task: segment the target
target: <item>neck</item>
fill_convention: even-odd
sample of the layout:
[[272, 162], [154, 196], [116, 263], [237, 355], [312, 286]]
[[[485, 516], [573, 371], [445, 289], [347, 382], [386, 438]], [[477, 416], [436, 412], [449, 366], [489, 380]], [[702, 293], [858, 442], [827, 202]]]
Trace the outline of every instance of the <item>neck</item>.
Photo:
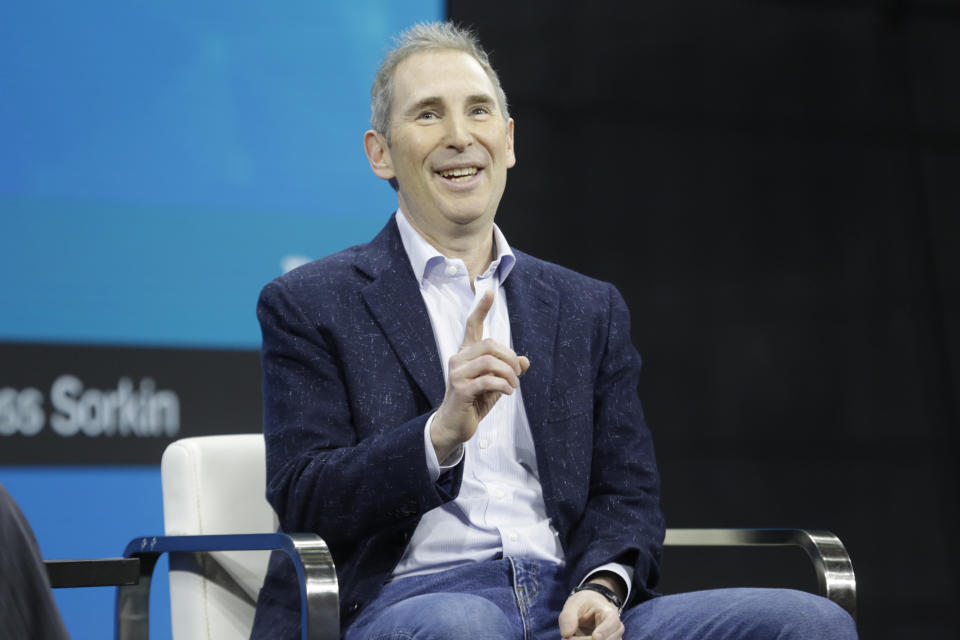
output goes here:
[[456, 229], [456, 233], [446, 234], [427, 230], [412, 216], [404, 210], [407, 220], [415, 230], [445, 257], [463, 260], [470, 276], [471, 286], [476, 277], [485, 272], [495, 257], [495, 248], [492, 220], [486, 223], [476, 222], [476, 227], [468, 225]]

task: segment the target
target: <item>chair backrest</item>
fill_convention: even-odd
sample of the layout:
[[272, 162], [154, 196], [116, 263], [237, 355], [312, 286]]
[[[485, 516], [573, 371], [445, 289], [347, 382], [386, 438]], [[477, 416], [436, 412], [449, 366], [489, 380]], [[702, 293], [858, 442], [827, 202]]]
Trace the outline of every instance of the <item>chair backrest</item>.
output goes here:
[[[263, 436], [259, 433], [185, 438], [170, 444], [163, 454], [161, 465], [165, 533], [169, 535], [203, 535], [241, 533], [271, 533], [277, 530], [277, 519], [265, 496], [265, 453]], [[170, 559], [170, 587], [173, 636], [175, 640], [248, 638], [252, 626], [258, 592], [263, 583], [270, 551], [244, 551], [201, 554], [173, 554]]]

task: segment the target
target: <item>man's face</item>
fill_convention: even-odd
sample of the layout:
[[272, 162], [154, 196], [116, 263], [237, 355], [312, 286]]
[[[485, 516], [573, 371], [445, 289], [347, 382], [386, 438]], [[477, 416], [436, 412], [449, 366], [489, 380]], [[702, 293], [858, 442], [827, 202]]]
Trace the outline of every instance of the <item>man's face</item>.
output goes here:
[[389, 147], [382, 150], [381, 165], [378, 170], [368, 142], [368, 151], [375, 173], [383, 178], [395, 177], [399, 185], [399, 204], [419, 231], [435, 238], [455, 237], [489, 224], [493, 219], [505, 186], [507, 169], [515, 164], [513, 145], [513, 121], [504, 121], [494, 86], [478, 62], [469, 54], [451, 49], [416, 53], [399, 64], [395, 71]]

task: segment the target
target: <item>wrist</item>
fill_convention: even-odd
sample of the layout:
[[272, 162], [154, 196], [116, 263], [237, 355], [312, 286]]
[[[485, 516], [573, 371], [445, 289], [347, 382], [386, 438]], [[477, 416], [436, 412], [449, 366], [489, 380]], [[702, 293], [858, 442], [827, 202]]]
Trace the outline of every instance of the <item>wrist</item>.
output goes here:
[[444, 428], [444, 418], [442, 415], [442, 410], [438, 410], [431, 419], [429, 430], [430, 439], [439, 463], [442, 465], [447, 458], [457, 450], [461, 443], [456, 437], [451, 436], [449, 431]]
[[601, 569], [587, 576], [582, 582], [585, 583], [597, 583], [602, 585], [613, 591], [622, 601], [626, 601], [629, 593], [629, 588], [628, 584], [620, 574], [610, 570]]
[[623, 599], [619, 594], [609, 587], [597, 581], [591, 581], [580, 585], [572, 590], [571, 595], [584, 591], [592, 591], [604, 597], [617, 608], [618, 614], [622, 612], [624, 605]]

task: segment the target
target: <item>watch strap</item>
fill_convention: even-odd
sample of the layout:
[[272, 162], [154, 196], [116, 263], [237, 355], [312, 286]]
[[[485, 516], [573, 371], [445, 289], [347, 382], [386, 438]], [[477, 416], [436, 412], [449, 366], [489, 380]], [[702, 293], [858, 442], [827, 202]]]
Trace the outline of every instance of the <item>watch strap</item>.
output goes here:
[[622, 612], [624, 605], [623, 599], [611, 589], [601, 584], [593, 582], [587, 582], [577, 587], [572, 590], [571, 595], [586, 590], [593, 591], [603, 596], [607, 599], [617, 608], [618, 612]]

